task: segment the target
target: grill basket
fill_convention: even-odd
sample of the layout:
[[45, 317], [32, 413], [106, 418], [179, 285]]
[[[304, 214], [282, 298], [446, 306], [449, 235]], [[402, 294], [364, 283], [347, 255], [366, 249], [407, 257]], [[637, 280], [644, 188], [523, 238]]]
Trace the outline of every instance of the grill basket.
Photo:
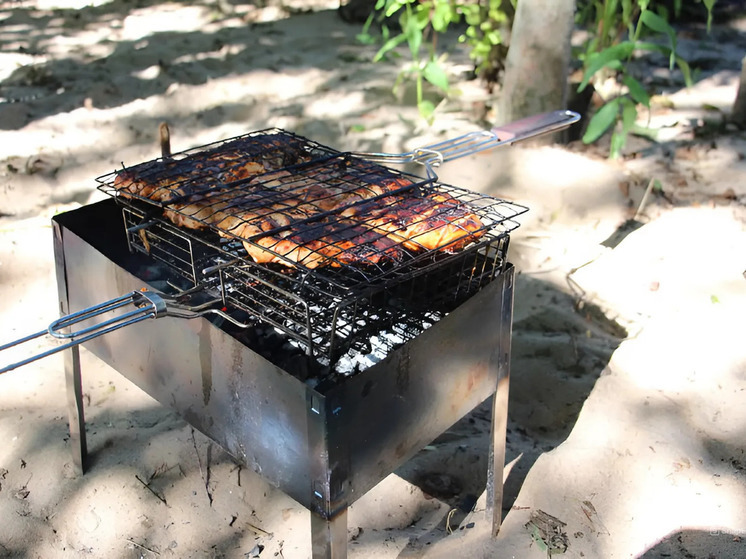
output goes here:
[[[370, 353], [371, 337], [387, 329], [395, 333], [384, 339], [406, 341], [452, 310], [496, 277], [507, 263], [508, 233], [519, 225], [512, 218], [526, 211], [526, 207], [401, 172], [278, 129], [270, 129], [210, 144], [134, 166], [99, 178], [100, 190], [112, 196], [121, 204], [129, 248], [160, 260], [185, 280], [184, 289], [201, 286], [215, 294], [226, 308], [245, 313], [244, 322], [265, 322], [290, 338], [322, 366], [331, 366], [346, 352]], [[360, 204], [406, 202], [435, 194], [445, 198], [456, 211], [467, 212], [479, 218], [479, 229], [471, 232], [467, 244], [424, 251], [401, 244], [398, 259], [353, 265], [337, 256], [332, 266], [308, 267], [302, 262], [290, 262], [265, 241], [262, 249], [275, 255], [273, 262], [258, 264], [249, 257], [245, 246], [262, 242], [262, 235], [247, 239], [216, 229], [206, 218], [224, 208], [226, 198], [233, 205], [250, 206], [260, 222], [270, 206], [287, 218], [284, 230], [303, 231], [344, 222], [340, 215]], [[147, 197], [125, 189], [117, 180], [125, 172], [156, 186], [156, 192]], [[328, 184], [353, 202], [331, 209], [325, 208], [323, 195]], [[319, 185], [321, 196], [310, 200], [299, 210], [288, 203]], [[178, 227], [164, 217], [164, 211], [198, 225], [200, 229]], [[267, 172], [248, 176], [242, 174], [247, 161], [259, 162]], [[195, 200], [203, 210], [198, 214], [183, 209]], [[358, 223], [365, 225], [365, 213]]]

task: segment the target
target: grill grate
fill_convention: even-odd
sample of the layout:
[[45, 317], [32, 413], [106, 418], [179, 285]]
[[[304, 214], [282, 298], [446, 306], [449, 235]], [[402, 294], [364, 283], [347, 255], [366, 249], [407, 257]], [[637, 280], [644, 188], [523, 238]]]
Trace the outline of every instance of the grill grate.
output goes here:
[[527, 209], [516, 204], [393, 170], [273, 128], [139, 165], [98, 178], [101, 190], [115, 197], [122, 206], [129, 247], [164, 262], [194, 286], [201, 285], [217, 292], [227, 307], [242, 310], [299, 342], [308, 353], [327, 366], [348, 350], [366, 352], [371, 335], [406, 323], [409, 315], [421, 317], [426, 312], [447, 313], [492, 280], [506, 265], [508, 233], [519, 225], [512, 219]]

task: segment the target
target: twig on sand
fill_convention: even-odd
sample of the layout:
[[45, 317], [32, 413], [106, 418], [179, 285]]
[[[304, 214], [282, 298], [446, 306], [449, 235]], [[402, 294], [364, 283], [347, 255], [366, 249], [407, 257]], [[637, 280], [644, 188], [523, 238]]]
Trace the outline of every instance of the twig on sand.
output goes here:
[[272, 537], [272, 533], [270, 533], [255, 525], [251, 523], [247, 522], [246, 526], [258, 536], [268, 537]]
[[242, 468], [241, 464], [236, 464], [236, 466], [229, 472], [237, 471], [237, 486], [241, 488], [241, 472]]
[[208, 447], [206, 470], [207, 468], [207, 475], [204, 473], [201, 460], [196, 441], [194, 432], [194, 428], [191, 428], [191, 436], [198, 463], [201, 478], [203, 480], [207, 496], [209, 501], [209, 505], [212, 506], [213, 498], [209, 487], [211, 443]]
[[653, 177], [649, 182], [647, 187], [644, 193], [634, 217], [633, 220], [637, 221], [642, 214], [645, 206], [650, 195], [657, 181]]
[[135, 475], [135, 478], [146, 488], [155, 496], [162, 502], [167, 506], [167, 502], [164, 496], [161, 495], [152, 488], [149, 484], [145, 482], [137, 475]]
[[160, 554], [159, 552], [147, 547], [144, 545], [138, 543], [128, 538], [126, 541], [137, 547], [159, 556]]

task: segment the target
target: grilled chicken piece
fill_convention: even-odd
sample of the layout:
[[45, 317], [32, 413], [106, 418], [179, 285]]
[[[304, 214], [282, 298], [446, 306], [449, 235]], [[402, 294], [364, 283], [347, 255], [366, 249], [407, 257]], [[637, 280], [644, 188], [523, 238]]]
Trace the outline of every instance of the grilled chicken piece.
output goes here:
[[483, 224], [469, 209], [446, 193], [431, 192], [422, 197], [407, 195], [389, 196], [350, 207], [342, 211], [339, 218], [335, 215], [302, 224], [293, 230], [295, 224], [313, 217], [302, 210], [307, 206], [299, 205], [293, 208], [282, 208], [267, 206], [256, 212], [228, 216], [216, 224], [224, 237], [236, 236], [241, 239], [248, 254], [258, 263], [281, 262], [296, 262], [307, 268], [316, 268], [324, 265], [377, 264], [384, 260], [395, 261], [401, 258], [405, 249], [414, 252], [443, 249], [451, 252], [482, 236]]
[[[233, 230], [243, 223], [252, 223], [254, 227], [243, 228], [243, 237], [251, 236], [280, 227], [288, 227], [294, 223], [307, 221], [324, 213], [328, 213], [382, 194], [394, 191], [413, 184], [408, 180], [399, 177], [385, 180], [380, 184], [360, 185], [360, 181], [354, 182], [348, 177], [334, 177], [314, 170], [313, 178], [302, 176], [283, 170], [263, 174], [254, 180], [235, 188], [212, 191], [202, 196], [194, 195], [189, 202], [170, 204], [163, 215], [179, 226], [200, 230], [208, 225], [214, 226], [220, 232], [226, 231], [235, 234]], [[318, 182], [325, 178], [328, 182]]]
[[399, 244], [382, 233], [361, 226], [352, 220], [328, 217], [314, 223], [306, 224], [297, 232], [288, 229], [275, 234], [261, 236], [263, 227], [280, 226], [287, 218], [283, 215], [276, 215], [263, 221], [261, 227], [244, 223], [232, 232], [243, 240], [243, 246], [254, 261], [258, 263], [270, 263], [275, 262], [287, 265], [298, 264], [308, 269], [313, 269], [327, 265], [338, 267], [342, 265], [374, 265], [384, 261], [395, 261], [401, 259], [403, 252]]
[[[240, 161], [230, 155], [222, 160], [191, 161], [186, 166], [184, 162], [158, 161], [134, 167], [118, 173], [114, 181], [114, 186], [120, 194], [126, 197], [139, 197], [162, 203], [168, 203], [181, 198], [195, 198], [209, 195], [215, 191], [225, 188], [225, 184], [244, 179], [263, 173], [265, 169], [261, 164], [250, 161]], [[177, 211], [188, 204], [177, 204], [171, 208]]]
[[[309, 269], [328, 264], [337, 266], [342, 263], [351, 264], [355, 260], [360, 263], [377, 264], [383, 257], [398, 258], [401, 251], [394, 251], [395, 241], [387, 238], [385, 231], [373, 232], [366, 227], [354, 227], [355, 221], [320, 217], [375, 196], [395, 191], [411, 185], [411, 181], [401, 177], [386, 178], [378, 184], [361, 184], [359, 179], [314, 173], [312, 178], [294, 175], [285, 170], [263, 175], [248, 195], [251, 199], [239, 198], [215, 213], [211, 219], [221, 236], [241, 238], [249, 255], [258, 263], [294, 261]], [[322, 184], [320, 178], [327, 179]]]
[[407, 178], [392, 174], [386, 177], [378, 167], [371, 171], [338, 159], [304, 165], [296, 169], [273, 170], [277, 167], [306, 162], [311, 156], [299, 147], [288, 149], [287, 137], [263, 138], [259, 145], [240, 139], [209, 152], [200, 153], [181, 160], [158, 160], [133, 167], [118, 174], [114, 184], [122, 196], [147, 198], [165, 205], [164, 216], [178, 226], [193, 229], [213, 228], [222, 236], [241, 240], [250, 257], [258, 263], [280, 262], [286, 265], [295, 263], [309, 269], [350, 264], [372, 265], [400, 259], [405, 251], [440, 250], [454, 251], [482, 235], [483, 223], [465, 205], [444, 192], [428, 191], [423, 195], [406, 189], [414, 184]]
[[259, 140], [249, 137], [226, 143], [211, 150], [194, 154], [181, 159], [163, 159], [140, 164], [117, 173], [113, 185], [117, 192], [126, 197], [139, 197], [162, 203], [196, 195], [206, 195], [229, 184], [272, 170], [309, 161], [312, 157], [304, 148], [306, 144], [303, 140], [279, 134], [268, 134]]
[[482, 236], [484, 225], [471, 210], [448, 194], [443, 192], [428, 192], [423, 196], [388, 196], [344, 210], [341, 215], [348, 218], [357, 217], [362, 225], [385, 233], [391, 238], [399, 242], [412, 251], [445, 249], [451, 252]]

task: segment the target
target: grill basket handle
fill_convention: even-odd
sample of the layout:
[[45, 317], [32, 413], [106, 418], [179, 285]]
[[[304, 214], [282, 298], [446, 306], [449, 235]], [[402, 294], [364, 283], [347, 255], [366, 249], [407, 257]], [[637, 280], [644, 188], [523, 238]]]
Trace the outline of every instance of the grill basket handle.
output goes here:
[[568, 110], [557, 110], [550, 112], [544, 113], [531, 116], [493, 128], [491, 131], [496, 135], [499, 142], [507, 141], [516, 142], [564, 129], [580, 119], [578, 114]]
[[[55, 339], [68, 341], [63, 344], [37, 354], [7, 366], [0, 368], [0, 374], [13, 370], [19, 367], [80, 344], [105, 334], [150, 318], [154, 318], [164, 315], [167, 310], [165, 300], [160, 296], [150, 291], [134, 291], [129, 294], [112, 299], [102, 303], [62, 317], [51, 323], [48, 328], [1, 346], [0, 352], [48, 335]], [[62, 332], [85, 321], [130, 305], [135, 305], [136, 309], [107, 319], [101, 322], [72, 331]]]
[[[210, 314], [216, 315], [241, 328], [251, 327], [251, 323], [244, 323], [235, 319], [219, 308], [212, 308], [222, 300], [213, 299], [199, 305], [189, 305], [171, 297], [146, 290], [133, 292], [61, 317], [50, 324], [48, 328], [1, 346], [0, 352], [48, 335], [54, 339], [66, 341], [66, 343], [42, 352], [7, 366], [0, 368], [0, 374], [7, 372], [53, 354], [78, 345], [103, 335], [151, 318], [171, 317], [189, 319], [201, 317]], [[76, 330], [69, 330], [89, 320], [128, 306], [132, 305], [136, 308], [87, 326], [83, 326]], [[191, 295], [196, 289], [179, 293], [178, 298]]]
[[446, 162], [487, 150], [492, 149], [560, 130], [568, 127], [580, 119], [579, 114], [569, 110], [556, 110], [550, 112], [538, 114], [487, 130], [479, 130], [433, 144], [421, 147], [409, 152], [399, 154], [383, 153], [354, 153], [352, 154], [373, 161], [389, 164], [403, 164], [414, 162], [423, 165], [430, 179], [438, 179], [433, 169]]

